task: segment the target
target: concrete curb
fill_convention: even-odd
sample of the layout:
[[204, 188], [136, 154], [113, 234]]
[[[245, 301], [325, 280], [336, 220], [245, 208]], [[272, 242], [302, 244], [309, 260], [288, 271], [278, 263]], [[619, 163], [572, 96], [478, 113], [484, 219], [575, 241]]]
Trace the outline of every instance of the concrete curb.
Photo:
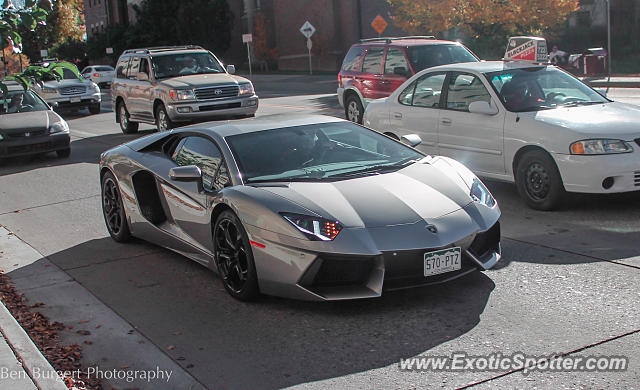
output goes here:
[[57, 373], [31, 340], [28, 335], [4, 305], [0, 301], [0, 330], [4, 337], [16, 356], [20, 358], [23, 367], [38, 389], [43, 390], [68, 390]]

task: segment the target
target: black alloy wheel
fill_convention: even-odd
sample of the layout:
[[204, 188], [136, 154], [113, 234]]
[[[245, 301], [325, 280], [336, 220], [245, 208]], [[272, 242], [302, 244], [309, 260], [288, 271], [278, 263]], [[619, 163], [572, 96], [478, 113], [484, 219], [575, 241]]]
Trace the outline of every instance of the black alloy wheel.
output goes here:
[[121, 195], [115, 178], [110, 171], [104, 175], [102, 182], [102, 205], [104, 220], [110, 235], [116, 242], [125, 242], [129, 240], [131, 236], [125, 213]]
[[259, 293], [253, 255], [247, 235], [240, 221], [234, 213], [228, 210], [220, 215], [215, 224], [214, 231], [214, 242], [215, 248], [214, 253], [216, 264], [226, 290], [235, 298], [242, 300], [249, 300], [255, 298]]

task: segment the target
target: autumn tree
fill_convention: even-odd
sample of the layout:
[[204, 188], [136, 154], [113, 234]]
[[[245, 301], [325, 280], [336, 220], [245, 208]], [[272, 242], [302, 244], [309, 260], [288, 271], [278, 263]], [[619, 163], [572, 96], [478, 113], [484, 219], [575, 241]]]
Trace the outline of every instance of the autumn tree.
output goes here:
[[410, 33], [419, 34], [436, 34], [455, 28], [462, 29], [470, 38], [475, 39], [491, 36], [503, 40], [509, 35], [530, 34], [540, 35], [566, 20], [568, 16], [579, 8], [579, 0], [386, 0], [392, 7], [394, 16], [393, 21], [396, 25]]

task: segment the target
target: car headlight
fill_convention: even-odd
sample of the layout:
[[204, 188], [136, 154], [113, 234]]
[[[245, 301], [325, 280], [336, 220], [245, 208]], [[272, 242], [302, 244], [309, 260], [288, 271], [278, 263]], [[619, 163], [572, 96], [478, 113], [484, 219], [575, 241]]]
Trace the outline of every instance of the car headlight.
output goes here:
[[611, 139], [589, 139], [575, 142], [570, 145], [570, 153], [576, 155], [589, 155], [610, 154], [625, 153], [632, 152], [633, 148], [623, 140]]
[[254, 93], [254, 89], [252, 84], [250, 83], [243, 83], [239, 84], [239, 95], [253, 95]]
[[4, 138], [0, 133], [0, 140], [1, 142]]
[[90, 84], [90, 89], [96, 92], [99, 92], [100, 90], [99, 86], [97, 84], [93, 83]]
[[69, 128], [67, 123], [65, 121], [61, 121], [55, 123], [50, 126], [49, 131], [50, 134], [58, 133], [63, 132], [69, 132]]
[[280, 213], [282, 217], [291, 223], [300, 231], [311, 240], [315, 240], [330, 241], [336, 238], [336, 237], [342, 229], [342, 225], [338, 221], [325, 219], [323, 218], [291, 213]]
[[490, 208], [494, 207], [496, 204], [496, 202], [489, 190], [486, 187], [479, 179], [475, 178], [474, 177], [470, 192], [470, 196], [474, 201], [485, 205]]
[[170, 90], [170, 97], [174, 100], [176, 101], [193, 100], [196, 98], [194, 90], [190, 89], [185, 89], [187, 90]]

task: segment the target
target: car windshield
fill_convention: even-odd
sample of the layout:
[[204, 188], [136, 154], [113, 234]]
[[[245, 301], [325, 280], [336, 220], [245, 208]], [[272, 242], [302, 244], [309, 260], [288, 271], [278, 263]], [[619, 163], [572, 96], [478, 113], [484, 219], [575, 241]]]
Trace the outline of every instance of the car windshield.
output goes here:
[[552, 66], [541, 66], [506, 70], [497, 72], [486, 73], [485, 75], [508, 110], [514, 112], [538, 111], [560, 107], [599, 104], [606, 103], [610, 101], [572, 76]]
[[409, 59], [416, 73], [424, 69], [436, 66], [454, 63], [471, 62], [478, 62], [477, 58], [463, 46], [456, 44], [431, 44], [433, 45], [413, 46], [409, 46], [408, 51]]
[[203, 52], [197, 53], [187, 53], [155, 56], [152, 60], [152, 65], [155, 78], [160, 79], [175, 77], [186, 75], [200, 74], [223, 73], [225, 72], [223, 68], [217, 59], [209, 53]]
[[44, 111], [49, 109], [44, 102], [30, 91], [10, 91], [5, 99], [0, 98], [0, 115], [24, 112], [40, 111]]
[[[63, 67], [62, 72], [63, 70], [62, 80], [78, 80], [78, 78], [75, 73], [71, 70]], [[46, 81], [56, 81], [56, 79], [53, 75], [49, 74], [44, 74], [43, 76], [43, 80]]]
[[420, 152], [378, 133], [349, 122], [315, 124], [262, 131], [230, 136], [226, 138], [244, 179], [246, 183], [277, 181], [312, 181], [335, 180], [398, 170], [424, 157]]

